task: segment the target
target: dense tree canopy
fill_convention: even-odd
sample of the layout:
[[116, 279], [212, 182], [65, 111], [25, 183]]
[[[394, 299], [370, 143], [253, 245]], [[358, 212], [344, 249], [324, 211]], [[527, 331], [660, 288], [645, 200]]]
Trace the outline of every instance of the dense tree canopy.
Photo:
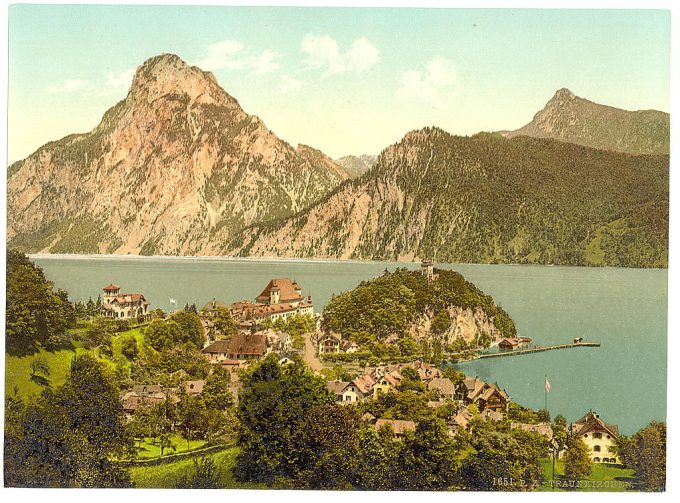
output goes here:
[[507, 313], [490, 298], [456, 272], [448, 270], [437, 270], [438, 278], [430, 284], [423, 275], [404, 269], [399, 269], [393, 273], [387, 272], [375, 279], [361, 282], [354, 290], [333, 297], [324, 309], [322, 325], [325, 330], [340, 333], [346, 338], [362, 343], [377, 342], [394, 335], [403, 339], [400, 348], [401, 353], [411, 355], [420, 350], [407, 338], [407, 330], [416, 319], [426, 313], [439, 313], [434, 316], [436, 323], [433, 332], [440, 335], [450, 327], [450, 321], [447, 311], [450, 307], [482, 308], [504, 337], [511, 337], [517, 334], [514, 323]]
[[23, 354], [37, 350], [38, 346], [48, 344], [52, 340], [64, 337], [67, 328], [75, 324], [75, 311], [65, 291], [54, 291], [52, 283], [47, 280], [42, 269], [34, 264], [22, 253], [8, 248], [7, 252], [6, 289], [6, 350], [12, 354]]
[[5, 485], [17, 487], [123, 487], [131, 485], [128, 473], [113, 462], [113, 458], [122, 456], [132, 445], [124, 427], [123, 412], [117, 387], [99, 362], [89, 355], [73, 357], [70, 374], [65, 384], [53, 392], [47, 392], [33, 404], [26, 404], [14, 398], [8, 400], [5, 435]]

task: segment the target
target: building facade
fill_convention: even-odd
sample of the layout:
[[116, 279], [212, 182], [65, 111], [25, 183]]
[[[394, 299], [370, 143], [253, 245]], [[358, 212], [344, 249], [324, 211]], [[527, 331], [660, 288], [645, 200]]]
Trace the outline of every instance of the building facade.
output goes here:
[[141, 293], [121, 293], [118, 285], [110, 284], [103, 288], [104, 293], [102, 307], [102, 313], [106, 318], [117, 319], [131, 319], [142, 318], [146, 319], [150, 316], [149, 303]]

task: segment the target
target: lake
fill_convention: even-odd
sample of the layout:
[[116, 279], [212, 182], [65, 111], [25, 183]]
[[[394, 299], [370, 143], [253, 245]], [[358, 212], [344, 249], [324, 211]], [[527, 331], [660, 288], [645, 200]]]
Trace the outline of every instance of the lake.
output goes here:
[[[454, 269], [494, 298], [513, 318], [520, 334], [532, 337], [535, 345], [570, 343], [574, 337], [601, 343], [600, 348], [577, 348], [468, 362], [457, 366], [466, 373], [498, 384], [508, 392], [514, 401], [533, 408], [542, 408], [544, 404], [544, 381], [546, 374], [551, 385], [547, 407], [553, 415], [560, 413], [572, 422], [591, 409], [598, 411], [605, 421], [618, 424], [622, 433], [630, 435], [653, 420], [666, 420], [667, 270], [500, 265], [437, 264], [436, 267]], [[32, 256], [55, 285], [68, 291], [72, 300], [95, 299], [105, 284], [116, 283], [123, 291], [144, 293], [152, 308], [173, 309], [170, 299], [176, 299], [178, 307], [194, 303], [200, 308], [214, 298], [228, 302], [255, 298], [273, 277], [296, 278], [305, 295], [312, 295], [316, 311], [321, 311], [332, 295], [351, 289], [361, 281], [401, 266], [416, 270], [420, 265], [388, 262], [316, 261], [202, 258], [149, 258]]]

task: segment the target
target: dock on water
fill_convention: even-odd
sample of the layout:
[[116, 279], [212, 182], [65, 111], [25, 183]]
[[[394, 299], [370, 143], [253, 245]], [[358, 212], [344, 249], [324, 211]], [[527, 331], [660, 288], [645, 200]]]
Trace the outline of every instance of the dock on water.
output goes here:
[[600, 347], [600, 343], [592, 342], [576, 342], [576, 343], [556, 345], [546, 346], [538, 346], [522, 349], [483, 354], [478, 355], [477, 358], [481, 359], [486, 358], [492, 358], [510, 356], [533, 353], [552, 350], [580, 347]]

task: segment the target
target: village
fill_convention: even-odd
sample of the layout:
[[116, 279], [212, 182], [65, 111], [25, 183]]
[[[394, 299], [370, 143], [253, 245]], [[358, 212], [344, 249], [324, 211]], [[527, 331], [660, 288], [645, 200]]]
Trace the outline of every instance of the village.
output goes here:
[[[240, 372], [255, 362], [273, 353], [282, 367], [301, 359], [317, 374], [324, 376], [327, 388], [344, 407], [378, 400], [383, 395], [401, 390], [409, 383], [418, 382], [420, 392], [427, 396], [427, 406], [445, 419], [449, 436], [454, 437], [461, 431], [467, 431], [473, 418], [508, 423], [510, 428], [534, 432], [546, 438], [552, 446], [554, 457], [561, 458], [564, 446], [559, 445], [548, 417], [541, 421], [523, 422], [513, 412], [522, 409], [499, 384], [486, 382], [477, 376], [470, 376], [418, 359], [409, 362], [369, 364], [350, 360], [346, 365], [332, 365], [323, 361], [328, 355], [361, 354], [360, 345], [337, 334], [321, 331], [320, 314], [315, 312], [311, 296], [304, 296], [301, 285], [291, 278], [272, 278], [253, 302], [249, 300], [227, 303], [214, 299], [201, 308], [197, 313], [208, 337], [201, 353], [214, 369], [219, 368], [229, 374], [229, 390], [237, 403], [241, 387]], [[569, 426], [569, 432], [586, 442], [592, 463], [619, 463], [614, 445], [618, 436], [618, 426], [607, 423], [591, 410]], [[180, 394], [199, 397], [206, 385], [206, 380], [185, 380], [177, 387], [166, 387], [156, 383], [136, 383], [122, 395], [123, 407], [129, 421], [141, 407], [149, 407], [166, 402], [178, 403]], [[119, 285], [109, 284], [103, 290], [102, 315], [107, 318], [148, 321], [152, 315], [150, 304], [141, 293], [121, 293]], [[416, 423], [410, 420], [377, 417], [367, 412], [360, 418], [378, 431], [387, 430], [397, 439], [416, 430]], [[532, 343], [529, 337], [502, 338], [498, 343], [499, 354], [525, 349]], [[277, 328], [294, 319], [307, 319], [309, 331], [294, 335]], [[218, 319], [227, 313], [234, 323], [231, 333], [223, 333]], [[430, 280], [434, 279], [431, 261], [424, 261], [421, 272]]]

